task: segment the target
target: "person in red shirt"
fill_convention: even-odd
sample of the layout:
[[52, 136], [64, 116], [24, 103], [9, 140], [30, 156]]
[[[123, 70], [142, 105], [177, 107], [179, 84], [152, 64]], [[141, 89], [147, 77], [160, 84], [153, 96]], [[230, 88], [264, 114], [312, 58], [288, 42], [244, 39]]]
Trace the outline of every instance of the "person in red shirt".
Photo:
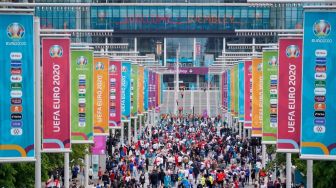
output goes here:
[[219, 173], [217, 173], [217, 177], [216, 177], [218, 185], [221, 187], [225, 186], [224, 185], [225, 173], [223, 171], [219, 171]]

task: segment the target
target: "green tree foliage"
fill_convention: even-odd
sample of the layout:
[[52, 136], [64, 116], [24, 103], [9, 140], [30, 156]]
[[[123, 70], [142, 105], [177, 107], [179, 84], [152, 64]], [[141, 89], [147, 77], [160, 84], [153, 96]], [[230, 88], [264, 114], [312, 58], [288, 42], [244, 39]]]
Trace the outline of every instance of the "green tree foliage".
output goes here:
[[[0, 164], [0, 187], [6, 187], [13, 188], [11, 187], [29, 188], [33, 188], [35, 180], [34, 174], [34, 170], [35, 166], [34, 163], [6, 163], [4, 164]], [[59, 168], [64, 167], [64, 154], [58, 153], [42, 153], [41, 157], [42, 163], [41, 169], [42, 181], [45, 181], [49, 179], [49, 173]], [[71, 165], [77, 164], [84, 165], [82, 162], [89, 146], [90, 145], [78, 144], [73, 144], [72, 147], [72, 152], [70, 153], [70, 157]]]

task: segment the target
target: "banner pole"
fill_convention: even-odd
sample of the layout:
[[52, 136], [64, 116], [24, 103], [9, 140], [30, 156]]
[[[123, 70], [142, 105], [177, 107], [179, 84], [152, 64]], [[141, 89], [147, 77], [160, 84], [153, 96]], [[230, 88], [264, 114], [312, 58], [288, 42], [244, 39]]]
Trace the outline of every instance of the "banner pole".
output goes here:
[[262, 168], [265, 168], [266, 160], [266, 144], [262, 144]]
[[121, 122], [121, 132], [120, 141], [121, 145], [124, 145], [124, 122]]
[[138, 139], [137, 138], [137, 130], [138, 132], [137, 128], [137, 124], [138, 122], [137, 123], [137, 118], [138, 117], [134, 118], [134, 140], [136, 143]]
[[292, 183], [291, 176], [291, 165], [292, 167], [291, 160], [291, 153], [286, 153], [286, 188], [291, 188], [291, 181]]
[[142, 115], [140, 115], [139, 118], [139, 131], [141, 137], [142, 134]]
[[41, 73], [40, 62], [40, 22], [39, 18], [35, 17], [34, 18], [34, 26], [35, 34], [34, 38], [35, 44], [35, 156], [36, 160], [35, 165], [35, 187], [37, 188], [41, 188], [41, 135], [41, 76], [40, 71]]
[[307, 160], [307, 188], [313, 188], [313, 160]]
[[132, 134], [131, 126], [132, 118], [131, 120], [127, 122], [128, 126], [128, 144], [131, 144], [131, 140]]
[[70, 162], [69, 157], [69, 153], [67, 152], [65, 153], [64, 154], [64, 186], [66, 187], [70, 187], [69, 180], [69, 160]]
[[85, 157], [85, 164], [84, 179], [84, 186], [87, 187], [89, 186], [89, 179], [88, 175], [89, 171], [89, 162], [90, 164], [89, 157], [89, 152], [87, 147]]

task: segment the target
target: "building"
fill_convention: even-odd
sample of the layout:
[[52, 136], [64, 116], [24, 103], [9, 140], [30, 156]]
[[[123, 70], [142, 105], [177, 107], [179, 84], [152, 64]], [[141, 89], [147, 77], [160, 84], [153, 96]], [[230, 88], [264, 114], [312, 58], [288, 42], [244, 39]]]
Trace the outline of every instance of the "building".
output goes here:
[[[172, 66], [176, 61], [176, 49], [180, 46], [181, 51], [179, 61], [182, 67], [191, 67], [208, 66], [214, 62], [215, 58], [222, 54], [224, 37], [227, 43], [252, 43], [252, 37], [246, 36], [237, 36], [234, 31], [237, 29], [298, 29], [302, 28], [303, 16], [303, 5], [294, 3], [281, 5], [271, 4], [261, 6], [257, 6], [246, 3], [246, 0], [35, 0], [36, 3], [60, 3], [59, 6], [53, 6], [43, 5], [36, 7], [35, 14], [41, 18], [41, 28], [70, 29], [114, 29], [113, 37], [106, 39], [110, 42], [118, 43], [123, 42], [129, 43], [128, 50], [140, 51], [140, 55], [145, 55], [157, 57], [162, 64], [166, 66]], [[77, 36], [76, 42], [97, 42], [101, 43], [106, 41], [105, 36]], [[186, 82], [204, 82], [209, 78], [205, 75], [198, 78], [191, 73], [190, 75], [183, 75], [179, 78]], [[269, 36], [256, 37], [256, 43], [271, 43], [277, 41], [276, 36]], [[164, 80], [167, 86], [173, 84], [174, 75], [165, 75]], [[162, 53], [157, 56], [156, 52], [157, 43], [162, 44]], [[218, 84], [218, 77], [213, 77], [214, 84]], [[74, 6], [69, 4], [72, 3], [81, 3], [81, 6]]]

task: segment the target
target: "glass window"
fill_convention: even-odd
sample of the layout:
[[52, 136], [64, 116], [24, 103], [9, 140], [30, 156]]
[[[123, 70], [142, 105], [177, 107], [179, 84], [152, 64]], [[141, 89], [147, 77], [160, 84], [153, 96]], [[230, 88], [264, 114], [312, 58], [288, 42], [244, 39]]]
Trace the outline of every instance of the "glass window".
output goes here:
[[210, 7], [203, 7], [203, 17], [210, 17]]
[[128, 12], [127, 18], [128, 17], [134, 17], [134, 7], [133, 6], [129, 6], [128, 8], [127, 6]]
[[165, 11], [164, 7], [158, 7], [158, 17], [165, 17]]
[[218, 16], [222, 18], [225, 17], [225, 7], [218, 7]]
[[149, 17], [149, 7], [143, 7], [143, 17]]
[[142, 17], [142, 7], [135, 7], [135, 17]]
[[120, 7], [120, 17], [122, 18], [126, 18], [127, 16], [127, 8], [125, 7]]
[[188, 17], [191, 18], [195, 17], [195, 8], [193, 7], [188, 7]]
[[157, 17], [157, 8], [155, 7], [150, 7], [150, 17], [155, 18], [153, 17]]

